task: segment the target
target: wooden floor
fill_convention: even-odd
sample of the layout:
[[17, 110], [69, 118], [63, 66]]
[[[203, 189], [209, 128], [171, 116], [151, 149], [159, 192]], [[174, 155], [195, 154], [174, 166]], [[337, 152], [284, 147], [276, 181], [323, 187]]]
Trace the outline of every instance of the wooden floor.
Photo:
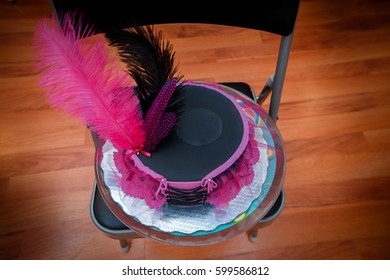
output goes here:
[[[173, 247], [143, 239], [133, 241], [132, 250], [125, 255], [119, 251], [118, 242], [105, 237], [93, 224], [89, 215], [89, 206], [94, 175], [94, 149], [88, 130], [76, 121], [49, 108], [41, 90], [36, 84], [37, 78], [31, 46], [36, 19], [51, 12], [49, 1], [26, 1], [0, 2], [0, 240], [0, 259], [390, 259], [390, 6], [388, 1], [349, 0], [331, 1], [302, 1], [284, 89], [278, 125], [284, 138], [287, 152], [287, 173], [285, 182], [286, 206], [280, 217], [270, 226], [261, 231], [257, 243], [250, 243], [245, 235], [209, 247]], [[244, 81], [250, 83], [258, 93], [274, 69], [278, 39], [270, 34], [236, 28], [206, 25], [175, 25], [159, 27], [173, 44], [181, 70], [186, 78], [220, 82], [231, 81]]]

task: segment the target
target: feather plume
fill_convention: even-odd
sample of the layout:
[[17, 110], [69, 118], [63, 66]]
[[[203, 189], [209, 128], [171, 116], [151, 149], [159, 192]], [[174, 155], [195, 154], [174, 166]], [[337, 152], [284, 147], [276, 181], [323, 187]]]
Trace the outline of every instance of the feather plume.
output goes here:
[[145, 136], [142, 116], [139, 106], [139, 101], [133, 92], [134, 88], [129, 86], [129, 77], [125, 72], [109, 63], [110, 59], [106, 47], [106, 42], [104, 38], [96, 38], [93, 44], [83, 45], [79, 39], [92, 33], [92, 28], [82, 29], [79, 18], [77, 22], [73, 14], [65, 14], [61, 21], [60, 28], [54, 18], [44, 19], [37, 24], [35, 36], [35, 45], [37, 52], [37, 67], [41, 71], [40, 86], [45, 90], [48, 100], [52, 107], [59, 109], [72, 116], [79, 118], [102, 138], [109, 140], [117, 147], [123, 149], [133, 149], [144, 146]]
[[[165, 83], [170, 79], [176, 76], [179, 82], [183, 77], [177, 74], [178, 70], [177, 66], [174, 66], [174, 54], [172, 45], [168, 41], [164, 42], [162, 32], [156, 32], [152, 26], [137, 27], [124, 29], [114, 29], [106, 32], [106, 37], [110, 40], [110, 44], [117, 48], [122, 61], [127, 65], [127, 70], [138, 86], [135, 91], [139, 98], [143, 113], [144, 118]], [[174, 91], [165, 111], [173, 112], [178, 114], [181, 108], [182, 100], [180, 93], [182, 87], [178, 84], [177, 88]]]
[[164, 85], [148, 112], [144, 121], [145, 127], [146, 136], [145, 147], [145, 151], [151, 152], [155, 149], [159, 142], [161, 142], [164, 138], [168, 136], [173, 127], [175, 123], [177, 118], [175, 113], [171, 112], [164, 112], [177, 84], [177, 80], [174, 78], [167, 81]]

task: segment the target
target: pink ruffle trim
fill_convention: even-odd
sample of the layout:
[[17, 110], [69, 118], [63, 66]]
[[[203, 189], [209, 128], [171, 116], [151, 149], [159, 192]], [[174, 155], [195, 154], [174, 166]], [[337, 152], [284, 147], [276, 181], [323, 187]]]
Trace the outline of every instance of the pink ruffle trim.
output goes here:
[[249, 127], [249, 140], [246, 148], [240, 158], [228, 169], [214, 179], [218, 186], [213, 192], [209, 194], [208, 202], [216, 206], [221, 207], [226, 206], [231, 200], [235, 198], [243, 187], [252, 183], [254, 176], [253, 166], [259, 161], [260, 155], [255, 137], [254, 124], [250, 121], [248, 121]]
[[117, 169], [122, 176], [117, 178], [119, 185], [125, 194], [133, 197], [145, 200], [146, 204], [151, 208], [159, 208], [166, 202], [165, 198], [161, 194], [156, 197], [157, 190], [159, 185], [159, 182], [149, 175], [139, 170], [134, 164], [131, 158], [125, 158], [125, 153], [123, 150], [114, 153], [114, 161]]
[[[251, 184], [254, 178], [253, 166], [259, 161], [260, 154], [255, 136], [254, 124], [249, 120], [249, 138], [248, 145], [239, 159], [228, 169], [214, 179], [218, 186], [209, 195], [207, 202], [219, 207], [225, 206], [233, 199], [237, 196], [243, 186]], [[114, 153], [114, 161], [117, 169], [122, 176], [117, 178], [119, 185], [125, 194], [136, 198], [143, 199], [150, 208], [159, 208], [167, 201], [161, 194], [156, 197], [157, 190], [160, 183], [147, 174], [139, 170], [133, 163], [131, 158], [126, 158], [123, 150]]]

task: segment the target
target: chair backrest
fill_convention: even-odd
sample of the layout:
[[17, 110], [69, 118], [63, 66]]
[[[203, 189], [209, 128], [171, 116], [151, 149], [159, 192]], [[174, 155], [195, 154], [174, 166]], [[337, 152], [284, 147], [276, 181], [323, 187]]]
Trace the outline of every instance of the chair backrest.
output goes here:
[[283, 0], [261, 1], [260, 6], [261, 13], [241, 14], [237, 16], [233, 16], [227, 12], [209, 13], [209, 15], [202, 13], [171, 13], [170, 15], [161, 12], [154, 15], [131, 15], [127, 7], [129, 2], [122, 0], [98, 1], [94, 0], [52, 0], [53, 7], [56, 12], [73, 10], [77, 10], [88, 14], [94, 21], [101, 30], [103, 32], [114, 24], [118, 24], [118, 19], [126, 19], [126, 24], [141, 25], [150, 25], [168, 23], [203, 23], [227, 25], [261, 30], [284, 36], [290, 35], [293, 30], [299, 4], [299, 0]]
[[93, 0], [51, 0], [53, 9], [56, 15], [69, 11], [77, 11], [86, 14], [96, 25], [98, 32], [104, 32], [113, 27], [123, 27], [126, 23], [126, 27], [170, 23], [196, 23], [215, 24], [233, 26], [254, 29], [269, 32], [281, 36], [281, 41], [275, 73], [273, 77], [271, 102], [269, 113], [271, 117], [276, 121], [277, 120], [279, 107], [292, 40], [294, 31], [295, 23], [299, 7], [299, 0], [282, 0], [262, 1], [259, 3], [261, 10], [260, 14], [251, 13], [240, 14], [237, 16], [232, 16], [224, 12], [215, 13], [212, 15], [206, 15], [203, 13], [172, 13], [169, 15], [164, 12], [157, 13], [157, 15], [149, 15], [137, 16], [129, 15], [128, 1], [120, 0], [99, 1]]

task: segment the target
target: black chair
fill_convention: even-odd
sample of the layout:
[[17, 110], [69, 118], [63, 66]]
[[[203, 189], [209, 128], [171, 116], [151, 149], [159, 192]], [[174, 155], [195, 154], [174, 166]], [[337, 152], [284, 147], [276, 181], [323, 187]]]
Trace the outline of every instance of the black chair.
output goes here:
[[[291, 45], [293, 37], [295, 24], [299, 6], [299, 0], [265, 1], [259, 4], [264, 12], [260, 15], [247, 15], [238, 18], [221, 13], [212, 16], [204, 15], [176, 14], [169, 16], [164, 13], [154, 16], [129, 16], [123, 1], [113, 0], [107, 3], [97, 1], [52, 0], [53, 8], [56, 13], [72, 10], [84, 12], [97, 24], [100, 32], [104, 31], [121, 18], [126, 18], [126, 24], [141, 25], [153, 25], [167, 23], [204, 23], [243, 27], [272, 33], [280, 36], [281, 40], [275, 73], [270, 76], [263, 89], [259, 94], [255, 94], [248, 84], [240, 82], [227, 82], [222, 84], [237, 90], [255, 100], [261, 104], [272, 91], [269, 115], [275, 122], [278, 118], [278, 113]], [[90, 208], [91, 217], [96, 226], [105, 234], [111, 238], [120, 240], [121, 251], [126, 252], [130, 249], [130, 239], [143, 237], [123, 224], [111, 211], [103, 199], [95, 182], [94, 182]], [[249, 238], [253, 243], [257, 237], [257, 230], [272, 223], [281, 212], [284, 206], [285, 196], [283, 188], [270, 210], [249, 232]], [[96, 146], [98, 140], [96, 135], [92, 134]]]

